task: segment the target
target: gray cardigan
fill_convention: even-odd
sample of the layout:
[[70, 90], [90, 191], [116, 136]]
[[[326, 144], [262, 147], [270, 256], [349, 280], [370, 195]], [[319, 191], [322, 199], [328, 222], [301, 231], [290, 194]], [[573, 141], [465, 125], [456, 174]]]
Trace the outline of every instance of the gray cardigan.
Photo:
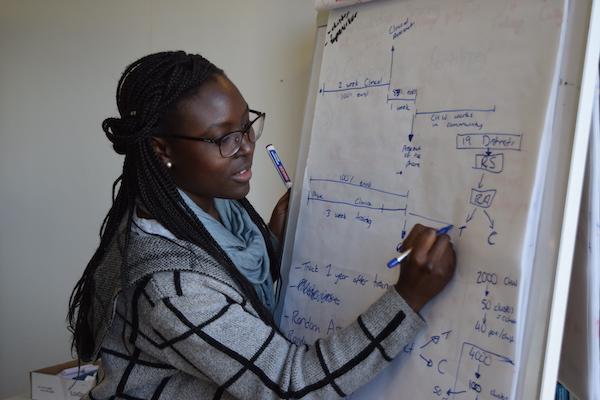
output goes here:
[[96, 335], [96, 356], [102, 359], [100, 382], [89, 394], [89, 399], [202, 399], [339, 398], [351, 393], [370, 380], [411, 341], [424, 322], [393, 289], [389, 290], [351, 325], [312, 345], [298, 347], [260, 319], [232, 279], [219, 264], [202, 249], [172, 236], [159, 234], [162, 227], [155, 222], [155, 233], [135, 230], [130, 235], [127, 271], [121, 271], [122, 238], [114, 240], [107, 255], [95, 274], [96, 284], [96, 298], [93, 321]]

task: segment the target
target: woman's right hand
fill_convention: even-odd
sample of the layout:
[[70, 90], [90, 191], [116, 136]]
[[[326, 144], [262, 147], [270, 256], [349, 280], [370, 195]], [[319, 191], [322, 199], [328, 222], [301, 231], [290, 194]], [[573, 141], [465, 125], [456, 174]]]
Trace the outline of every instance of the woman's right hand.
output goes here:
[[454, 274], [456, 263], [456, 256], [448, 235], [437, 235], [435, 229], [418, 224], [413, 227], [402, 246], [405, 249], [412, 249], [409, 255], [401, 264], [401, 270], [399, 279], [395, 286], [396, 290], [413, 310], [417, 312], [431, 299], [443, 290]]

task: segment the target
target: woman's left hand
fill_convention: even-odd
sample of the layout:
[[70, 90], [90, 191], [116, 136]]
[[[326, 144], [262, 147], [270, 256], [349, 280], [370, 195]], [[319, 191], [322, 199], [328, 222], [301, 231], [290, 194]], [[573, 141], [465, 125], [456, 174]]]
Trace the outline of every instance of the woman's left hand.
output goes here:
[[282, 246], [283, 244], [285, 229], [285, 225], [289, 208], [289, 201], [290, 193], [291, 189], [289, 189], [279, 200], [275, 206], [272, 213], [268, 226], [279, 241]]

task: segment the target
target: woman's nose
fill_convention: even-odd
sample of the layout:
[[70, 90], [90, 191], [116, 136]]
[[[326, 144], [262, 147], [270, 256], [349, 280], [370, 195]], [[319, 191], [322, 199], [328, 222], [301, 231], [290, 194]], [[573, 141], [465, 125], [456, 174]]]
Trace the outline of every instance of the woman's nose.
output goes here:
[[245, 155], [253, 153], [254, 148], [255, 144], [250, 141], [248, 133], [246, 133], [242, 136], [242, 140], [240, 144], [240, 147], [237, 153], [238, 156]]

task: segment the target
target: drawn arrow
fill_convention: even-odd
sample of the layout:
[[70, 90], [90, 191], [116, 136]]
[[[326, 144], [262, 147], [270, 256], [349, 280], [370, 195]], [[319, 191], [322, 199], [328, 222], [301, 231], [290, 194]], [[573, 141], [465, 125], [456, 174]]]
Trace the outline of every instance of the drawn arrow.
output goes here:
[[446, 393], [448, 396], [452, 394], [459, 394], [467, 392], [465, 391], [467, 390], [461, 391], [453, 391], [450, 389], [448, 389], [448, 391]]
[[486, 156], [488, 156], [492, 155], [492, 153], [488, 147], [486, 150]]
[[431, 343], [438, 344], [440, 339], [440, 337], [438, 336], [432, 336], [429, 341], [428, 341], [423, 345], [419, 348], [421, 349], [425, 347]]
[[389, 82], [391, 88], [391, 83], [393, 67], [393, 65], [394, 53], [395, 49], [393, 45], [391, 48], [391, 56], [390, 69]]
[[489, 292], [489, 284], [486, 284], [485, 296], [488, 296]]
[[487, 217], [490, 223], [489, 227], [491, 228], [489, 229], [494, 229], [494, 221], [487, 212], [486, 210], [483, 210], [484, 213]]
[[404, 222], [403, 228], [401, 234], [401, 239], [404, 239], [406, 235], [406, 225], [407, 221], [405, 219]]
[[429, 359], [425, 358], [421, 353], [420, 356], [423, 360], [425, 360], [428, 367], [431, 367], [433, 364], [431, 359]]
[[484, 313], [483, 320], [483, 324], [486, 324], [487, 318], [487, 313]]
[[412, 140], [414, 136], [414, 123], [415, 115], [417, 114], [413, 114], [412, 119], [411, 126], [411, 130], [409, 135], [408, 136], [409, 141], [412, 142]]
[[478, 380], [479, 379], [481, 375], [480, 375], [479, 371], [480, 373], [480, 365], [482, 364], [478, 364], [477, 371], [475, 372], [475, 376]]
[[485, 175], [483, 172], [482, 175], [478, 184], [478, 187], [479, 189], [483, 187], [483, 180]]
[[468, 214], [466, 218], [465, 222], [468, 223], [472, 220], [477, 209], [478, 208], [474, 208], [470, 215]]

